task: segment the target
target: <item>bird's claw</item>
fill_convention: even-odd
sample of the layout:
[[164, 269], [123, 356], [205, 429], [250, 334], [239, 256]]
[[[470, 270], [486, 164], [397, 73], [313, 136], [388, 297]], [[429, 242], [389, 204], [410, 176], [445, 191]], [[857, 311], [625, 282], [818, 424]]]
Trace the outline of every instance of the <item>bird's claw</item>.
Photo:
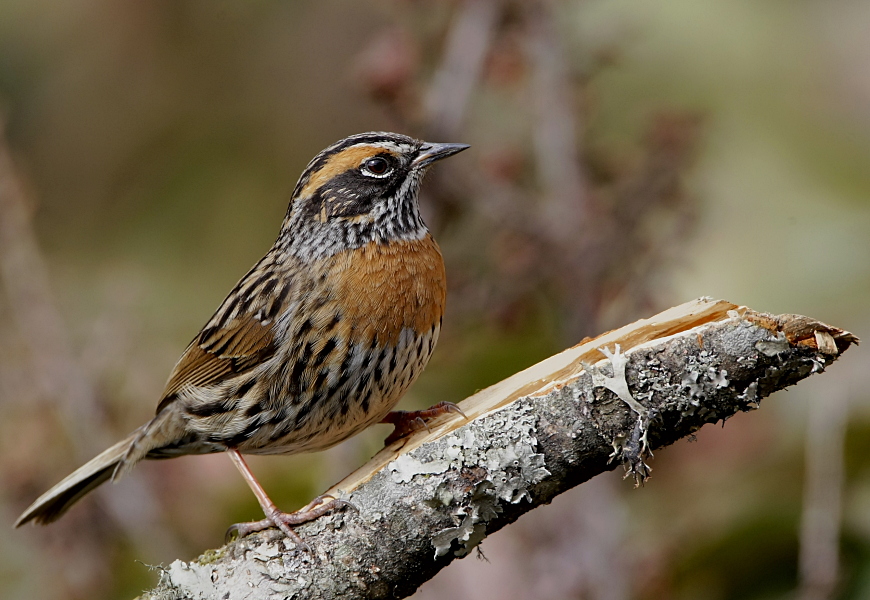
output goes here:
[[440, 415], [452, 413], [459, 414], [464, 418], [468, 418], [465, 414], [456, 404], [449, 402], [441, 402], [428, 409], [416, 411], [392, 411], [380, 422], [393, 424], [395, 429], [385, 440], [386, 446], [413, 433], [424, 429], [431, 432], [428, 421]]
[[[276, 509], [263, 520], [235, 524], [228, 528], [225, 537], [227, 542], [242, 538], [252, 533], [273, 527], [276, 527], [297, 545], [303, 551], [312, 552], [310, 545], [306, 542], [293, 530], [291, 526], [299, 525], [316, 519], [327, 513], [346, 508], [359, 512], [356, 506], [345, 500], [337, 499], [330, 495], [324, 494], [315, 499], [309, 506], [314, 506], [314, 508], [308, 508], [291, 513], [287, 513]], [[322, 503], [328, 497], [329, 501]]]

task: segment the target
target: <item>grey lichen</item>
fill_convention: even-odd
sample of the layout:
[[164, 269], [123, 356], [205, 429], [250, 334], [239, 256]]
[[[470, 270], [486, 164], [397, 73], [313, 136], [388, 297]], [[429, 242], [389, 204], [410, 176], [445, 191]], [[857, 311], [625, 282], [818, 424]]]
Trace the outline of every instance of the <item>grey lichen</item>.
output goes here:
[[[625, 466], [626, 476], [633, 475], [637, 486], [641, 484], [649, 477], [651, 469], [644, 459], [652, 455], [649, 446], [648, 434], [651, 419], [657, 415], [657, 411], [652, 411], [639, 402], [631, 393], [626, 375], [626, 367], [629, 363], [628, 355], [622, 353], [620, 345], [616, 344], [612, 352], [606, 346], [598, 350], [604, 354], [612, 369], [613, 377], [605, 376], [597, 365], [585, 367], [590, 373], [592, 382], [591, 389], [604, 388], [611, 391], [637, 415], [635, 424], [631, 431], [625, 432], [619, 431], [614, 434], [611, 440], [612, 452], [608, 458], [612, 461], [618, 461]], [[651, 398], [651, 391], [646, 395]]]
[[[465, 556], [485, 535], [487, 522], [501, 512], [500, 502], [515, 504], [524, 500], [531, 501], [530, 487], [538, 483], [550, 474], [546, 467], [543, 454], [536, 453], [535, 418], [533, 403], [527, 400], [521, 400], [489, 415], [488, 419], [472, 421], [426, 449], [421, 448], [401, 456], [387, 466], [395, 483], [399, 484], [416, 483], [414, 478], [422, 478], [419, 484], [424, 487], [424, 496], [434, 502], [449, 507], [456, 522], [454, 526], [439, 530], [431, 537], [436, 557], [445, 555], [456, 541], [459, 547], [454, 551], [454, 556]], [[452, 484], [459, 473], [475, 469], [475, 486], [457, 486]]]
[[634, 398], [629, 390], [625, 370], [629, 360], [621, 351], [620, 345], [616, 344], [614, 350], [610, 351], [606, 346], [599, 349], [607, 358], [612, 368], [613, 376], [609, 377], [605, 375], [597, 368], [593, 366], [590, 370], [593, 380], [593, 387], [605, 387], [614, 393], [636, 413], [642, 418], [647, 415], [647, 409]]
[[388, 469], [393, 473], [392, 478], [396, 483], [406, 483], [411, 481], [415, 475], [426, 474], [438, 474], [442, 473], [448, 469], [450, 465], [449, 461], [445, 460], [436, 460], [425, 462], [419, 460], [411, 454], [404, 454], [388, 465]]

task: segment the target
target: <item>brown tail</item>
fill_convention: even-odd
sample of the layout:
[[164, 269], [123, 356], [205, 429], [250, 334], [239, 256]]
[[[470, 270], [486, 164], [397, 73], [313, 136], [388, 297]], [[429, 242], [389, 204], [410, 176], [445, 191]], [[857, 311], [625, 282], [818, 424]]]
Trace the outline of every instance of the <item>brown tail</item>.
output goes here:
[[139, 430], [127, 438], [111, 447], [72, 473], [33, 502], [16, 521], [15, 528], [33, 520], [37, 523], [47, 524], [56, 520], [66, 512], [74, 503], [112, 477], [117, 465], [122, 461], [139, 434]]
[[149, 422], [72, 473], [33, 502], [16, 521], [15, 528], [33, 520], [37, 523], [47, 524], [60, 518], [74, 503], [109, 479], [117, 479], [127, 473], [135, 464], [146, 458], [167, 458], [189, 453], [215, 452], [219, 450], [210, 446], [188, 448], [177, 443], [184, 438], [186, 422], [182, 412], [172, 409], [164, 409]]

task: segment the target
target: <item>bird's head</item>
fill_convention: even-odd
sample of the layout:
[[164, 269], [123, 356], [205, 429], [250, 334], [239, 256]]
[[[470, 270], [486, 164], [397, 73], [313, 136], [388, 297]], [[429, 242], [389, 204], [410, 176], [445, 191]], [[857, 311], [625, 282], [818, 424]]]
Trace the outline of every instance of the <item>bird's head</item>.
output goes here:
[[431, 164], [468, 148], [465, 144], [428, 143], [400, 134], [380, 132], [369, 132], [348, 137], [326, 148], [310, 162], [296, 185], [284, 225], [290, 244], [289, 250], [299, 256], [326, 256], [342, 250], [361, 246], [371, 241], [387, 242], [402, 239], [418, 239], [427, 233], [419, 212], [417, 196], [423, 175]]

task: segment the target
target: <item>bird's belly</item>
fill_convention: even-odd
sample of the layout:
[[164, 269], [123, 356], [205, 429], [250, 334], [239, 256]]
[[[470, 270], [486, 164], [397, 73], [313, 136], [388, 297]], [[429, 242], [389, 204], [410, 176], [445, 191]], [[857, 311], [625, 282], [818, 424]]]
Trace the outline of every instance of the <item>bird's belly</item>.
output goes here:
[[440, 329], [446, 293], [443, 262], [436, 243], [429, 236], [420, 240], [370, 245], [326, 260], [305, 274], [310, 287], [302, 291], [293, 308], [281, 315], [275, 324], [277, 353], [267, 361], [245, 373], [207, 389], [196, 389], [192, 395], [180, 394], [188, 399], [189, 426], [201, 441], [231, 447], [247, 453], [275, 454], [313, 451], [328, 448], [382, 419], [396, 404], [425, 367], [433, 351]]
[[369, 426], [380, 421], [392, 409], [423, 370], [434, 348], [441, 324], [420, 335], [410, 328], [402, 330], [395, 345], [378, 348], [364, 347], [360, 344], [354, 344], [340, 361], [336, 360], [323, 383], [302, 394], [299, 402], [285, 403], [260, 416], [261, 422], [250, 437], [235, 445], [242, 452], [258, 454], [285, 454], [316, 451], [328, 448], [358, 433]]

